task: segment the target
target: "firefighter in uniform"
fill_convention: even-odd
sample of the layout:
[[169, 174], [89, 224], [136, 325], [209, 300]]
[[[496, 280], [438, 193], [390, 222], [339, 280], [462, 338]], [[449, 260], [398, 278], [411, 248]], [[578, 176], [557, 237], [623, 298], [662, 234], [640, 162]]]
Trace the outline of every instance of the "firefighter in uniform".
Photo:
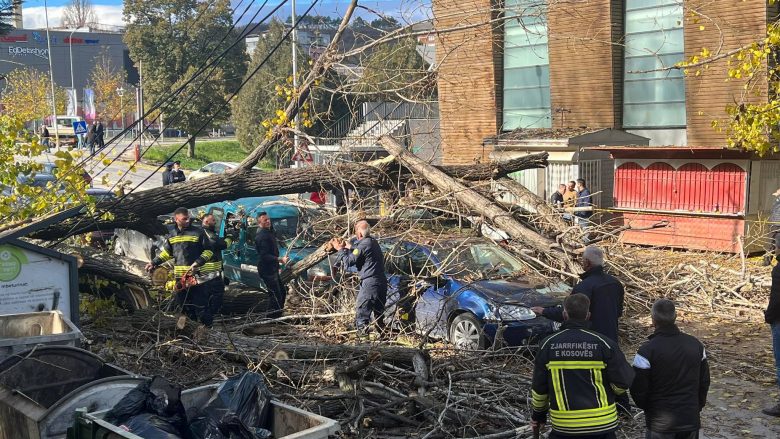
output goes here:
[[[191, 225], [188, 209], [179, 207], [174, 213], [175, 226], [171, 229], [158, 256], [153, 259], [151, 263], [146, 265], [146, 270], [151, 271], [156, 267], [169, 260], [174, 259], [174, 274], [178, 282], [182, 282], [182, 278], [187, 274], [195, 274], [199, 268], [212, 258], [213, 254], [203, 229]], [[183, 307], [183, 311], [190, 319], [202, 322], [208, 318], [206, 309], [208, 304], [208, 291], [203, 283], [181, 289], [176, 296], [177, 302]]]
[[377, 330], [381, 334], [384, 329], [384, 313], [387, 290], [387, 282], [382, 251], [377, 241], [371, 237], [369, 224], [364, 220], [359, 220], [355, 226], [355, 233], [358, 239], [357, 243], [353, 247], [350, 243], [335, 239], [331, 241], [331, 245], [340, 252], [342, 264], [346, 267], [354, 266], [359, 270], [360, 286], [356, 301], [356, 327], [359, 336], [366, 336], [370, 330], [372, 313]]
[[212, 258], [201, 267], [200, 272], [206, 280], [205, 285], [209, 293], [207, 311], [204, 315], [204, 324], [209, 327], [213, 321], [213, 317], [218, 313], [222, 305], [225, 287], [225, 281], [223, 277], [223, 270], [222, 251], [226, 249], [230, 244], [230, 239], [220, 237], [216, 230], [216, 220], [213, 215], [209, 214], [203, 217], [202, 224], [209, 245], [209, 249], [213, 252]]
[[564, 305], [564, 323], [560, 331], [549, 336], [541, 344], [536, 358], [532, 384], [532, 428], [537, 431], [546, 423], [548, 411], [551, 417], [552, 431], [549, 438], [558, 438], [574, 436], [584, 436], [594, 439], [612, 439], [618, 426], [618, 414], [615, 400], [617, 395], [624, 395], [632, 382], [635, 373], [626, 360], [617, 343], [608, 338], [587, 329], [590, 301], [584, 294], [573, 294], [566, 298]]

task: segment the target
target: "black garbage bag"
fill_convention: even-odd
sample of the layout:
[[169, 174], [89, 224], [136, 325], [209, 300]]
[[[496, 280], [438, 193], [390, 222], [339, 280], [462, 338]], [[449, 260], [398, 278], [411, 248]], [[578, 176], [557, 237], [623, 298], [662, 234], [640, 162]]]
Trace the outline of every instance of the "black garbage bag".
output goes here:
[[132, 433], [145, 439], [182, 439], [177, 428], [166, 419], [157, 415], [149, 413], [142, 413], [131, 418], [121, 426]]
[[190, 427], [195, 438], [202, 439], [262, 439], [271, 438], [272, 434], [268, 428], [271, 403], [271, 395], [264, 382], [262, 376], [253, 372], [244, 372], [243, 374], [229, 378], [219, 388], [216, 395], [200, 410], [191, 419]]
[[[181, 388], [172, 384], [162, 377], [156, 376], [151, 380], [143, 383], [132, 390], [105, 415], [104, 420], [115, 425], [124, 425], [129, 428], [128, 422], [142, 414], [154, 415], [154, 423], [146, 422], [147, 426], [158, 428], [166, 424], [162, 431], [173, 433], [184, 439], [193, 439], [189, 428], [184, 407], [180, 400], [181, 394]], [[138, 422], [149, 421], [153, 418], [139, 418]], [[135, 433], [146, 438], [147, 436]]]

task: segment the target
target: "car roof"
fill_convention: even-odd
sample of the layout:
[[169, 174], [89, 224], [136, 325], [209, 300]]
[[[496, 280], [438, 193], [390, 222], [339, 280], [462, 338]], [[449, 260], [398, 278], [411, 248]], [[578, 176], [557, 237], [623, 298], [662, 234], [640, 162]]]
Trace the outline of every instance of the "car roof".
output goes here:
[[236, 167], [240, 164], [237, 162], [230, 162], [219, 161], [215, 162], [212, 162], [205, 165], [204, 166], [216, 164], [220, 164], [227, 165], [234, 167]]
[[213, 207], [225, 210], [236, 211], [241, 208], [250, 216], [254, 216], [261, 211], [265, 211], [272, 217], [298, 216], [298, 209], [294, 206], [282, 204], [268, 204], [268, 203], [289, 201], [286, 197], [278, 196], [268, 196], [266, 197], [251, 197], [241, 198], [236, 200], [213, 203], [202, 207], [206, 211]]

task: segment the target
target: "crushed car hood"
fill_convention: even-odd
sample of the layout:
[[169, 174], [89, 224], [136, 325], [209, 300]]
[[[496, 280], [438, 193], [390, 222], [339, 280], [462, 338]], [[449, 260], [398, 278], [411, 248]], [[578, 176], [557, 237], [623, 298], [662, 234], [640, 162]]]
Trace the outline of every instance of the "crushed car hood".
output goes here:
[[526, 282], [514, 282], [511, 280], [484, 280], [473, 283], [469, 288], [482, 294], [488, 299], [500, 304], [506, 304], [519, 305], [529, 307], [540, 306], [542, 307], [559, 305], [568, 294], [564, 289], [542, 288], [536, 288], [532, 287]]

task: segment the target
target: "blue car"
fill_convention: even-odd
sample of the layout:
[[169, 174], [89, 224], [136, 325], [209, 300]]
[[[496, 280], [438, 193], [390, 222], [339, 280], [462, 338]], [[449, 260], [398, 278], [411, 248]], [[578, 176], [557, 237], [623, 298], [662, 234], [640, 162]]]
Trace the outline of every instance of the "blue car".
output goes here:
[[565, 284], [536, 281], [524, 275], [527, 269], [514, 255], [489, 240], [482, 238], [458, 238], [429, 245], [400, 240], [382, 242], [386, 257], [386, 268], [389, 284], [386, 320], [396, 327], [410, 326], [417, 332], [427, 336], [447, 340], [460, 349], [483, 349], [493, 343], [496, 336], [501, 333], [502, 343], [509, 346], [519, 346], [533, 344], [559, 328], [560, 324], [534, 314], [530, 307], [560, 306], [572, 288]]

